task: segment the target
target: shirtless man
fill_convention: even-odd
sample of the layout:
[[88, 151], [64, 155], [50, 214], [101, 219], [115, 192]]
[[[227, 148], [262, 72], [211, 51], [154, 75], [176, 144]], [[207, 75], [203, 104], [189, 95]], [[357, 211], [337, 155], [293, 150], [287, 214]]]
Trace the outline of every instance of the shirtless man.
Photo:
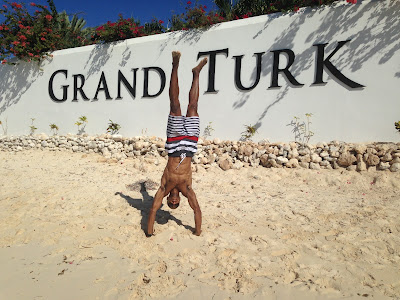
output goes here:
[[202, 217], [200, 207], [197, 201], [195, 193], [192, 188], [192, 179], [191, 160], [194, 154], [197, 150], [197, 143], [200, 132], [199, 121], [199, 116], [197, 111], [199, 94], [199, 73], [207, 62], [205, 57], [196, 67], [192, 69], [193, 77], [192, 85], [189, 94], [189, 102], [186, 117], [182, 116], [179, 99], [178, 72], [179, 61], [181, 56], [180, 52], [173, 51], [172, 54], [172, 68], [169, 91], [170, 103], [170, 112], [168, 117], [167, 134], [167, 140], [165, 148], [168, 152], [168, 162], [161, 179], [161, 184], [154, 198], [152, 206], [149, 213], [147, 229], [147, 237], [154, 234], [153, 228], [157, 210], [161, 207], [163, 198], [170, 194], [167, 198], [167, 203], [170, 208], [175, 209], [179, 206], [180, 200], [179, 192], [188, 199], [190, 207], [194, 210], [195, 229], [194, 234], [198, 236], [201, 234], [201, 227]]

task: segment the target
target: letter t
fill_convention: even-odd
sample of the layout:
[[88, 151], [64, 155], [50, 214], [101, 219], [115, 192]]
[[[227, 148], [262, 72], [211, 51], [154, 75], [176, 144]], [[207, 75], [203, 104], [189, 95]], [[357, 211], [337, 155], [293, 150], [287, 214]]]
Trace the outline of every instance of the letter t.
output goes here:
[[197, 59], [198, 59], [203, 56], [208, 55], [209, 55], [209, 62], [208, 83], [208, 87], [206, 92], [217, 92], [215, 89], [215, 75], [216, 55], [219, 54], [225, 54], [227, 57], [229, 53], [228, 47], [224, 49], [204, 52], [199, 52], [198, 55]]

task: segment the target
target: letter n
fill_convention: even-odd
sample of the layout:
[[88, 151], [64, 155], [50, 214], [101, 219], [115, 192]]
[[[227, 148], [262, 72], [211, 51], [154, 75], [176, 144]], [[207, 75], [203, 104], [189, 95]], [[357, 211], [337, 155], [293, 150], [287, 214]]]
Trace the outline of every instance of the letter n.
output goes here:
[[134, 68], [133, 70], [132, 68], [133, 74], [133, 81], [131, 86], [120, 70], [118, 72], [118, 91], [116, 99], [122, 99], [121, 94], [121, 83], [125, 86], [133, 98], [137, 97], [136, 96], [136, 76], [138, 68]]

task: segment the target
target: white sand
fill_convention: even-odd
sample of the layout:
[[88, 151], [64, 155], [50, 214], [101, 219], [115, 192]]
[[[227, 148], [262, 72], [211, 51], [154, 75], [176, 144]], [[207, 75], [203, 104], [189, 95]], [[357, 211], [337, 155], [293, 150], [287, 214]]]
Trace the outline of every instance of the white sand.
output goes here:
[[190, 230], [194, 225], [193, 214], [185, 198], [177, 210], [171, 210], [164, 204], [158, 214], [154, 237], [146, 238], [143, 230], [147, 222], [147, 213], [156, 190], [131, 191], [125, 186], [141, 180], [151, 180], [159, 182], [166, 160], [162, 159], [157, 167], [152, 161], [127, 160], [123, 163], [109, 163], [97, 155], [86, 155], [61, 152], [30, 151], [16, 153], [0, 152], [0, 299], [187, 299], [399, 299], [400, 289], [400, 174], [387, 172], [362, 173], [333, 170], [323, 170], [247, 168], [225, 172], [214, 166], [207, 170], [200, 166], [194, 175], [193, 185], [203, 212], [203, 233], [201, 237], [193, 236]]

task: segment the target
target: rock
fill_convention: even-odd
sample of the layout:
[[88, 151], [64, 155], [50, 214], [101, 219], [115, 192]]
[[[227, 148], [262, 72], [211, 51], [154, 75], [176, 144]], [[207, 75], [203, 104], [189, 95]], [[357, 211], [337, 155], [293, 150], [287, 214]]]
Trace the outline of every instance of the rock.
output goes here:
[[288, 162], [287, 164], [286, 162], [286, 167], [291, 168], [295, 168], [299, 167], [299, 163], [297, 159], [293, 158], [291, 158]]
[[329, 153], [326, 151], [324, 151], [319, 154], [320, 157], [325, 159], [325, 158], [329, 156]]
[[299, 155], [300, 155], [302, 156], [311, 154], [311, 152], [309, 148], [305, 147], [306, 148], [302, 148], [298, 150]]
[[395, 163], [400, 163], [400, 158], [398, 157], [394, 157], [394, 158], [391, 162], [390, 160], [390, 165], [391, 165]]
[[396, 162], [397, 163], [393, 163], [390, 167], [390, 171], [395, 172], [396, 172], [400, 171], [400, 163]]
[[280, 156], [278, 158], [277, 156], [276, 162], [281, 165], [288, 163], [289, 160], [287, 158]]
[[200, 163], [205, 165], [209, 163], [208, 162], [207, 158], [203, 157], [200, 158]]
[[319, 162], [319, 165], [325, 167], [330, 166], [330, 162], [326, 160], [321, 160], [323, 161]]
[[243, 168], [244, 165], [241, 161], [237, 160], [233, 165], [233, 169], [239, 170], [239, 169]]
[[42, 141], [41, 143], [41, 147], [45, 148], [45, 146], [46, 148], [48, 144], [47, 141]]
[[299, 165], [300, 167], [308, 169], [309, 168], [309, 164], [310, 163], [301, 161], [300, 163], [299, 161]]
[[75, 152], [79, 151], [79, 147], [77, 146], [73, 146], [72, 149], [73, 152]]
[[43, 140], [47, 140], [49, 138], [48, 135], [44, 134], [46, 133], [42, 133], [37, 136], [37, 137], [43, 141]]
[[232, 168], [233, 166], [232, 162], [228, 159], [227, 158], [223, 158], [222, 160], [221, 158], [218, 164], [221, 169], [225, 171], [226, 171]]
[[321, 169], [321, 167], [319, 163], [310, 162], [309, 165], [309, 167], [310, 169], [319, 170]]
[[368, 154], [368, 156], [366, 160], [367, 165], [370, 166], [377, 166], [379, 164], [380, 160], [378, 156], [373, 154]]
[[139, 151], [141, 151], [144, 147], [144, 142], [140, 141], [138, 141], [133, 145], [133, 149]]
[[306, 155], [304, 156], [300, 156], [298, 159], [302, 162], [308, 163], [311, 162], [311, 158], [310, 155]]
[[330, 152], [330, 156], [336, 158], [338, 158], [340, 156], [340, 152], [338, 151], [334, 151], [336, 152]]
[[291, 152], [291, 158], [298, 158], [299, 154], [297, 149], [295, 147]]
[[268, 164], [269, 156], [270, 155], [264, 154], [260, 157], [260, 162], [263, 167], [269, 167], [269, 162]]
[[346, 170], [351, 171], [356, 171], [357, 167], [356, 165], [351, 165], [347, 167]]
[[[241, 146], [243, 147], [242, 150], [243, 152], [241, 153], [245, 156], [250, 156], [253, 152], [253, 148], [249, 145], [244, 145], [246, 146]], [[240, 150], [239, 148], [239, 152], [240, 154]]]
[[312, 153], [311, 156], [311, 161], [314, 163], [318, 163], [322, 161], [322, 159], [318, 154], [314, 153]]
[[162, 140], [157, 140], [155, 144], [157, 148], [164, 148], [165, 146], [165, 142]]
[[121, 142], [122, 140], [122, 135], [116, 134], [114, 135], [112, 135], [112, 139], [116, 142]]
[[388, 162], [380, 162], [377, 168], [379, 170], [386, 170], [390, 168], [390, 163]]
[[367, 169], [366, 164], [363, 159], [363, 155], [361, 154], [357, 154], [357, 166], [356, 170], [359, 172], [368, 170]]
[[275, 159], [268, 159], [268, 163], [270, 167], [274, 167], [275, 168], [279, 167], [279, 166]]
[[393, 158], [392, 156], [389, 152], [385, 154], [381, 159], [381, 161], [387, 162], [392, 160]]
[[364, 144], [358, 144], [356, 145], [355, 145], [354, 149], [357, 153], [358, 154], [364, 154], [366, 152], [367, 146]]
[[96, 149], [97, 147], [97, 143], [93, 141], [91, 141], [90, 143], [89, 141], [88, 148], [91, 149]]
[[216, 155], [212, 154], [211, 154], [207, 156], [207, 160], [209, 164], [214, 163], [216, 160]]
[[370, 172], [376, 172], [377, 171], [376, 166], [371, 166], [369, 167], [368, 167], [367, 171]]
[[196, 155], [194, 155], [192, 159], [192, 161], [194, 164], [198, 164], [202, 161], [200, 161], [200, 157]]
[[356, 157], [352, 154], [348, 152], [345, 152], [340, 155], [338, 160], [338, 164], [343, 167], [347, 167], [353, 164], [353, 163], [357, 161]]
[[213, 144], [217, 145], [221, 144], [221, 140], [219, 138], [215, 138], [213, 141]]

